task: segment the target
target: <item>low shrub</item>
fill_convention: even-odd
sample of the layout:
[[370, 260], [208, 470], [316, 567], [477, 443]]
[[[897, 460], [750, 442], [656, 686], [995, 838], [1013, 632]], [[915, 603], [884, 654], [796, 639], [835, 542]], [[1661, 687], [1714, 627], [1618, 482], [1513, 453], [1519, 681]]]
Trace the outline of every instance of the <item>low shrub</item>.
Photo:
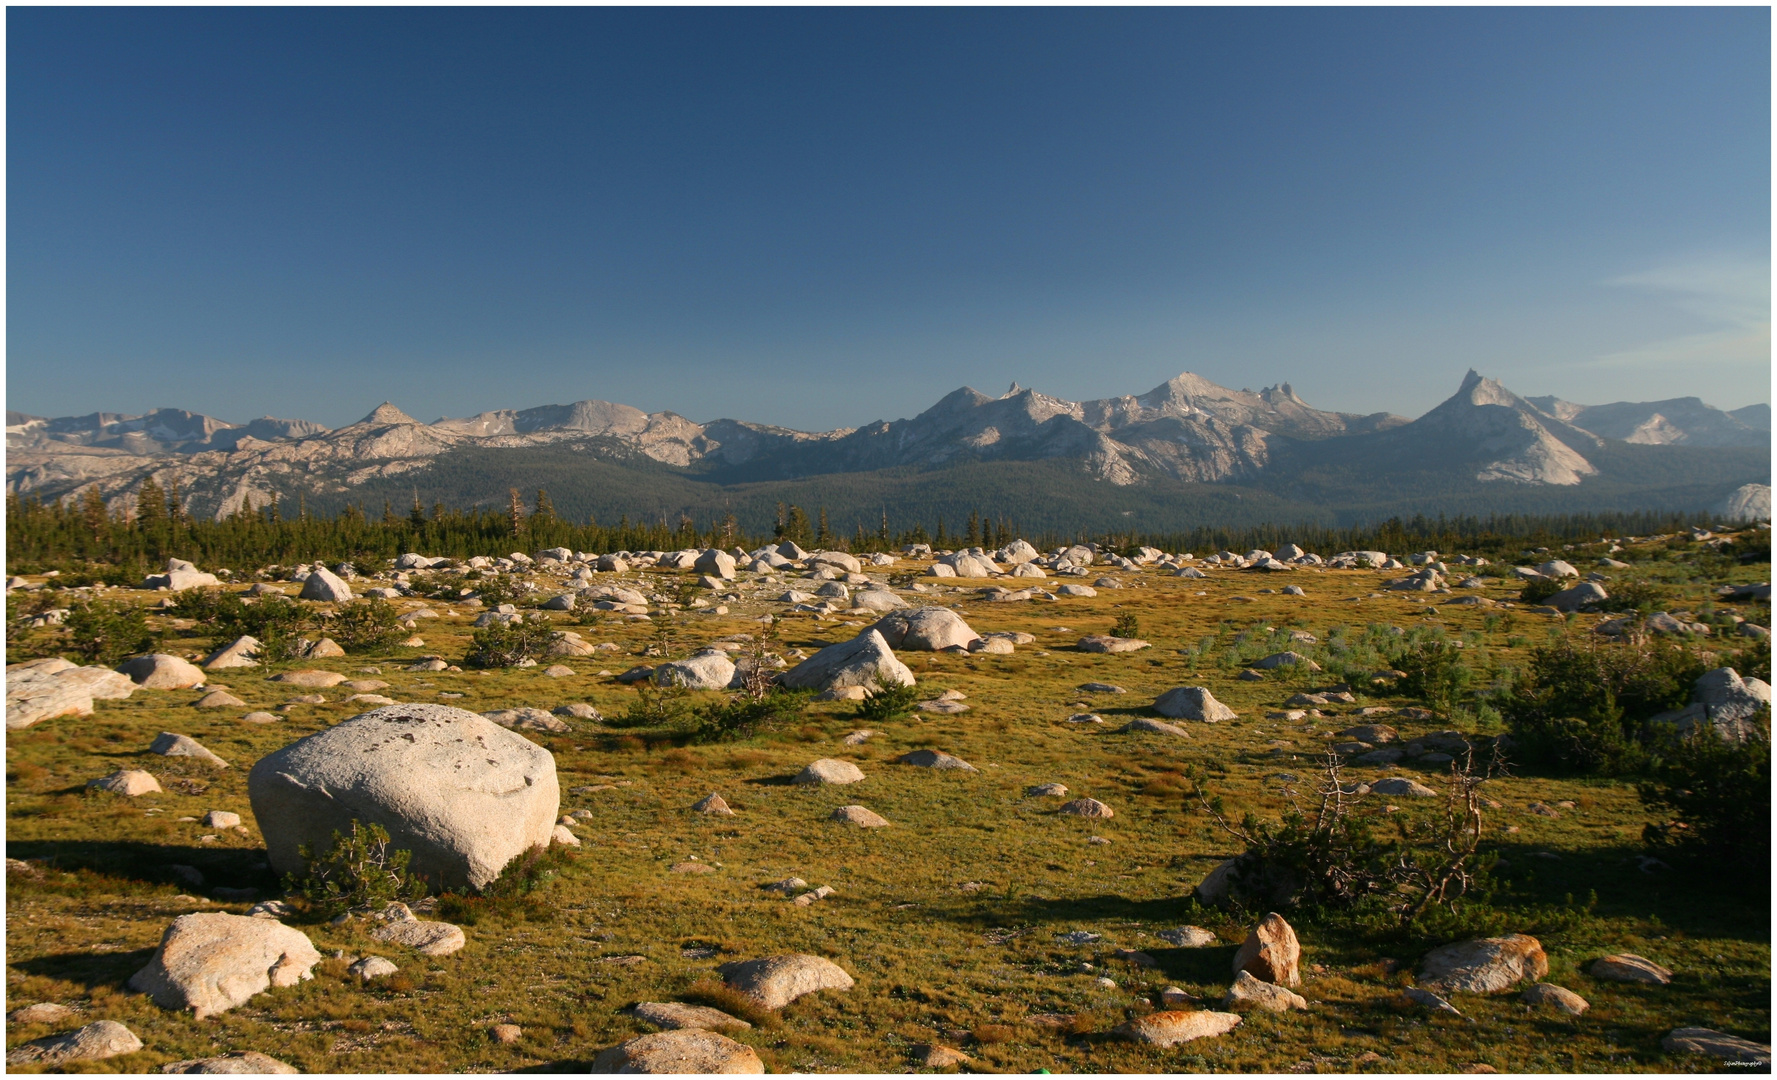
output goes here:
[[465, 666], [481, 668], [500, 668], [516, 666], [526, 659], [537, 660], [544, 656], [553, 639], [551, 630], [543, 623], [497, 621], [475, 631], [471, 647], [464, 660]]
[[1641, 642], [1606, 643], [1593, 639], [1582, 645], [1566, 637], [1532, 651], [1530, 663], [1510, 695], [1501, 698], [1500, 711], [1511, 728], [1519, 759], [1561, 772], [1600, 775], [1621, 775], [1638, 771], [1648, 762], [1641, 731], [1646, 720], [1656, 713], [1681, 707], [1688, 701], [1695, 680], [1707, 669], [1702, 659], [1681, 645], [1657, 639]]
[[69, 648], [90, 664], [113, 666], [125, 658], [153, 651], [156, 639], [147, 626], [145, 609], [129, 604], [113, 604], [102, 601], [80, 601], [73, 604], [64, 622]]
[[1138, 638], [1140, 634], [1139, 620], [1135, 614], [1126, 612], [1119, 616], [1112, 628], [1111, 632], [1113, 636], [1125, 638]]
[[1637, 612], [1645, 615], [1661, 608], [1665, 603], [1664, 594], [1659, 587], [1645, 580], [1632, 580], [1611, 585], [1607, 590], [1608, 598], [1593, 605], [1600, 611], [1619, 613]]
[[1564, 581], [1556, 579], [1541, 578], [1528, 581], [1520, 593], [1519, 600], [1525, 603], [1540, 604], [1567, 587]]
[[573, 857], [567, 848], [557, 845], [538, 845], [530, 848], [507, 864], [496, 879], [479, 890], [467, 893], [449, 892], [439, 898], [439, 916], [449, 922], [472, 925], [490, 916], [516, 916], [533, 921], [546, 921], [555, 917], [557, 909], [542, 901], [541, 893], [559, 879], [560, 873], [571, 864]]
[[355, 600], [340, 607], [325, 621], [325, 630], [328, 636], [349, 653], [380, 651], [390, 649], [409, 634], [400, 624], [398, 611], [381, 597]]
[[681, 686], [656, 686], [646, 679], [633, 685], [638, 698], [621, 714], [606, 721], [610, 726], [622, 728], [659, 727], [673, 727], [684, 723], [691, 713], [690, 691]]
[[787, 726], [804, 718], [808, 701], [812, 695], [810, 691], [774, 688], [757, 699], [746, 694], [737, 695], [726, 701], [699, 709], [696, 714], [697, 722], [693, 737], [698, 742], [728, 741]]
[[1671, 743], [1661, 751], [1651, 770], [1652, 776], [1637, 787], [1640, 800], [1649, 808], [1673, 817], [1644, 829], [1644, 838], [1651, 846], [1676, 848], [1712, 857], [1712, 872], [1738, 875], [1768, 885], [1771, 837], [1771, 748], [1768, 729], [1743, 742], [1726, 741], [1705, 730]]
[[393, 901], [416, 899], [427, 894], [425, 881], [408, 871], [411, 851], [392, 849], [389, 833], [376, 823], [365, 825], [353, 819], [350, 836], [335, 830], [329, 848], [318, 856], [308, 844], [297, 848], [305, 867], [302, 873], [288, 876], [285, 888], [305, 898], [322, 916], [333, 916], [355, 908], [379, 908]]
[[866, 697], [854, 708], [854, 716], [860, 720], [878, 723], [883, 723], [909, 714], [916, 702], [920, 700], [921, 691], [914, 685], [898, 685], [885, 688], [873, 680], [866, 688]]

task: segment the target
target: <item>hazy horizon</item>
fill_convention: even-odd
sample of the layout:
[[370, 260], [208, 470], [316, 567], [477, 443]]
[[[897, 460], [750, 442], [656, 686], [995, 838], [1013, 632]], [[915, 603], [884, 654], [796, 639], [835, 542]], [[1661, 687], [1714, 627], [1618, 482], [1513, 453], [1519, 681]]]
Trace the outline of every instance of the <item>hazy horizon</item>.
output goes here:
[[1185, 370], [1238, 390], [1286, 382], [1317, 409], [1421, 415], [1454, 392], [1470, 366], [1526, 397], [1551, 395], [1588, 405], [1692, 397], [1727, 410], [1770, 400], [1770, 10], [1761, 8], [1451, 9], [232, 9], [16, 8], [8, 9], [8, 409], [46, 416], [183, 408], [239, 423], [265, 414], [343, 426], [386, 398], [419, 420], [586, 399], [819, 431], [914, 415], [963, 384], [997, 396], [1013, 381], [1072, 401], [1143, 392]]

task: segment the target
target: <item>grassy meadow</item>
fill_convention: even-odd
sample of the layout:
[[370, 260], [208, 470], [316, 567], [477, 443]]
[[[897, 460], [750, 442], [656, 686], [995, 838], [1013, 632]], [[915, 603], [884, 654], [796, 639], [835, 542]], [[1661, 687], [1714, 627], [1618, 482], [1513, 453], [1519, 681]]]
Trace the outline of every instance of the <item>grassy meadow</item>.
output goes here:
[[[679, 729], [622, 726], [636, 693], [612, 677], [638, 662], [667, 618], [686, 646], [756, 631], [796, 572], [764, 585], [743, 572], [725, 614], [651, 609], [655, 621], [551, 619], [617, 651], [560, 660], [577, 674], [553, 679], [543, 668], [406, 672], [421, 655], [459, 663], [470, 648], [472, 609], [428, 599], [422, 647], [213, 673], [247, 708], [194, 709], [200, 691], [148, 691], [7, 734], [7, 1007], [45, 1000], [128, 1025], [146, 1043], [142, 1052], [66, 1069], [149, 1071], [174, 1060], [256, 1049], [310, 1072], [583, 1070], [601, 1050], [650, 1029], [622, 1012], [637, 1001], [726, 1000], [712, 984], [717, 963], [795, 950], [828, 955], [858, 980], [851, 992], [811, 994], [737, 1035], [774, 1071], [908, 1072], [917, 1043], [957, 1046], [977, 1071], [1463, 1072], [1715, 1071], [1713, 1058], [1663, 1053], [1659, 1039], [1676, 1026], [1704, 1026], [1769, 1042], [1771, 977], [1769, 896], [1723, 886], [1707, 864], [1662, 854], [1665, 865], [1644, 864], [1644, 810], [1632, 780], [1543, 777], [1521, 767], [1486, 784], [1485, 851], [1501, 858], [1485, 893], [1412, 925], [1336, 911], [1289, 914], [1302, 942], [1306, 1013], [1251, 1013], [1233, 1033], [1164, 1050], [1118, 1040], [1110, 1031], [1176, 985], [1212, 1008], [1231, 980], [1231, 957], [1258, 913], [1202, 908], [1190, 894], [1207, 871], [1242, 848], [1201, 810], [1186, 774], [1200, 775], [1231, 811], [1273, 819], [1314, 782], [1325, 745], [1366, 706], [1425, 706], [1390, 683], [1352, 682], [1356, 699], [1295, 720], [1277, 716], [1289, 696], [1339, 680], [1286, 667], [1251, 682], [1237, 677], [1253, 659], [1284, 649], [1375, 671], [1401, 639], [1452, 638], [1488, 680], [1508, 680], [1533, 649], [1565, 634], [1588, 639], [1601, 617], [1449, 605], [1464, 594], [1514, 601], [1520, 581], [1434, 594], [1383, 591], [1401, 572], [1299, 570], [1287, 573], [1211, 571], [1205, 580], [1109, 569], [1124, 587], [1061, 601], [985, 602], [978, 583], [932, 580], [924, 603], [954, 604], [975, 632], [1024, 631], [1037, 639], [1010, 655], [901, 652], [927, 698], [958, 690], [969, 710], [862, 723], [849, 702], [813, 703], [800, 722], [731, 742], [693, 743]], [[389, 698], [486, 710], [590, 702], [607, 720], [528, 737], [551, 750], [581, 848], [530, 902], [467, 908], [467, 948], [439, 960], [368, 940], [359, 925], [292, 919], [327, 957], [313, 979], [200, 1022], [125, 989], [175, 916], [194, 911], [244, 912], [250, 902], [215, 900], [214, 887], [279, 895], [246, 794], [246, 771], [262, 755], [366, 710], [333, 687], [326, 703], [280, 707], [299, 691], [266, 678], [299, 667], [387, 681]], [[1400, 998], [1425, 950], [1462, 937], [1512, 932], [1538, 936], [1551, 958], [1548, 978], [1592, 1003], [1581, 1018], [1531, 1010], [1513, 994], [1453, 997], [1464, 1016], [1431, 1015]], [[1768, 579], [1768, 566], [1740, 566], [1694, 545], [1647, 542], [1618, 553], [1667, 609], [1719, 617], [1716, 585]], [[1180, 721], [1190, 736], [1117, 733], [1166, 689], [1205, 685], [1240, 718], [1215, 724]], [[808, 651], [857, 634], [868, 612], [784, 616], [783, 647]], [[1637, 952], [1676, 972], [1667, 987], [1594, 981], [1582, 969], [1612, 952]], [[1073, 643], [1133, 613], [1152, 648], [1125, 654], [1084, 654]], [[1025, 789], [1052, 781], [1112, 807], [1108, 821], [1065, 817]], [[86, 791], [86, 781], [126, 767], [151, 771], [166, 791], [128, 799]], [[844, 787], [796, 787], [789, 777], [824, 756], [857, 762], [867, 779]], [[193, 656], [218, 645], [199, 624], [154, 614], [161, 650]], [[1446, 729], [1502, 731], [1485, 713], [1418, 721], [1380, 716], [1408, 738]], [[231, 767], [146, 752], [161, 730], [191, 735]], [[21, 630], [12, 593], [8, 662], [54, 650], [54, 629]], [[1442, 799], [1362, 799], [1374, 819], [1441, 813]], [[937, 772], [894, 762], [928, 746], [958, 755], [978, 772]], [[1346, 770], [1350, 780], [1410, 775], [1442, 791], [1447, 774], [1411, 764]], [[792, 876], [836, 891], [805, 907], [759, 887]], [[855, 802], [885, 816], [892, 827], [863, 830], [828, 821], [832, 809]], [[393, 959], [400, 974], [361, 986], [344, 969], [363, 954]], [[1155, 935], [1191, 923], [1217, 933], [1213, 948], [1175, 949]], [[666, 592], [694, 574], [653, 570], [623, 576]], [[77, 1025], [8, 1025], [8, 1046]], [[239, 812], [246, 834], [203, 827], [208, 810]], [[689, 806], [716, 791], [736, 816], [696, 815]], [[1589, 571], [1604, 547], [1552, 553]], [[489, 1037], [498, 1022], [523, 1027], [515, 1045]], [[1741, 603], [1738, 613], [1768, 625], [1768, 606]], [[1148, 953], [1152, 968], [1115, 958], [1118, 948]], [[872, 577], [920, 572], [927, 563], [904, 561]], [[276, 711], [276, 724], [243, 723], [248, 710]], [[204, 884], [181, 881], [171, 866], [196, 867]], [[1529, 812], [1531, 802], [1563, 806], [1555, 819]], [[1081, 691], [1091, 681], [1123, 686], [1124, 694]], [[1058, 939], [1073, 930], [1100, 935], [1082, 946]], [[860, 746], [841, 742], [860, 727], [877, 732]], [[1745, 640], [1710, 638], [1700, 648], [1739, 648]]]

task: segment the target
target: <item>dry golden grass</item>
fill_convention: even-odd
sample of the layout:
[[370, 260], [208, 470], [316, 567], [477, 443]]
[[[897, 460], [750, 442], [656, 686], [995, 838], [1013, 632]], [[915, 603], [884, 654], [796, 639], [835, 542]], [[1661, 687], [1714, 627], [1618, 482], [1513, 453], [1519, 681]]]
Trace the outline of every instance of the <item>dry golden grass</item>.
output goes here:
[[[1026, 630], [1038, 639], [1009, 656], [902, 654], [929, 691], [962, 690], [970, 711], [863, 724], [842, 704], [812, 706], [805, 724], [728, 745], [680, 745], [673, 733], [587, 725], [545, 737], [585, 845], [529, 917], [518, 910], [479, 918], [462, 953], [435, 960], [373, 944], [354, 926], [302, 925], [327, 957], [314, 980], [199, 1023], [122, 989], [178, 913], [246, 908], [197, 898], [167, 868], [188, 864], [214, 885], [275, 889], [244, 791], [246, 768], [260, 755], [359, 712], [355, 705], [294, 706], [276, 725], [244, 725], [238, 715], [288, 700], [261, 670], [222, 677], [249, 709], [195, 710], [196, 693], [143, 691], [81, 720], [53, 720], [8, 736], [8, 853], [39, 868], [7, 878], [8, 1005], [55, 1000], [130, 1025], [147, 1049], [93, 1070], [150, 1069], [176, 1059], [253, 1048], [312, 1071], [468, 1071], [583, 1068], [600, 1050], [647, 1029], [622, 1011], [640, 1000], [702, 1001], [758, 1025], [740, 1034], [774, 1071], [906, 1071], [914, 1042], [964, 1046], [982, 1068], [1023, 1071], [1457, 1071], [1476, 1061], [1507, 1071], [1707, 1071], [1710, 1060], [1663, 1054], [1658, 1038], [1674, 1026], [1701, 1025], [1763, 1038], [1769, 1029], [1769, 918], [1764, 906], [1711, 888], [1706, 874], [1642, 874], [1633, 862], [1645, 816], [1630, 784], [1514, 776], [1492, 783], [1491, 846], [1513, 863], [1498, 901], [1502, 917], [1544, 937], [1556, 982], [1586, 995], [1593, 1009], [1579, 1020], [1527, 1012], [1513, 995], [1459, 1001], [1472, 1023], [1403, 1008], [1398, 993], [1429, 938], [1300, 916], [1310, 1013], [1251, 1016], [1230, 1035], [1164, 1050], [1119, 1042], [1107, 1033], [1176, 985], [1214, 1006], [1248, 920], [1194, 904], [1188, 893], [1207, 870], [1238, 850], [1186, 797], [1185, 770], [1207, 769], [1234, 809], [1274, 817], [1286, 806], [1284, 773], [1308, 780], [1319, 748], [1358, 706], [1420, 704], [1362, 685], [1359, 702], [1298, 723], [1265, 718], [1311, 679], [1286, 672], [1252, 683], [1235, 678], [1244, 661], [1281, 647], [1293, 627], [1327, 640], [1336, 626], [1357, 642], [1372, 626], [1439, 627], [1505, 667], [1566, 625], [1558, 618], [1425, 604], [1377, 589], [1377, 573], [1218, 574], [1205, 581], [1116, 572], [1129, 588], [1056, 603], [986, 604], [966, 590], [930, 598], [959, 606], [976, 631]], [[623, 652], [568, 660], [580, 676], [550, 680], [537, 669], [421, 674], [402, 671], [415, 650], [302, 664], [347, 672], [374, 665], [397, 700], [445, 702], [476, 711], [583, 701], [620, 716], [635, 693], [593, 673], [638, 663], [651, 628], [610, 619], [582, 632]], [[717, 963], [791, 950], [831, 956], [858, 980], [852, 992], [814, 995], [765, 1015], [713, 978]], [[1241, 717], [1218, 725], [1188, 724], [1190, 739], [1114, 731], [1175, 685], [1207, 685]], [[1679, 972], [1672, 987], [1652, 989], [1591, 981], [1583, 967], [1604, 951], [1638, 951]], [[1136, 612], [1151, 650], [1114, 656], [1074, 652], [1078, 637], [1107, 630], [1124, 611]], [[84, 793], [84, 781], [125, 766], [153, 771], [168, 791], [132, 801]], [[1064, 818], [1025, 788], [1053, 780], [1114, 807], [1112, 820]], [[817, 756], [856, 760], [868, 778], [856, 786], [808, 789], [785, 781]], [[145, 754], [157, 731], [189, 733], [232, 764], [225, 770]], [[693, 642], [749, 631], [770, 604], [730, 602], [731, 615], [686, 618]], [[809, 650], [858, 632], [843, 618], [785, 620], [789, 644]], [[425, 652], [460, 658], [471, 633], [463, 616], [427, 621]], [[978, 766], [975, 774], [934, 773], [892, 761], [918, 747], [942, 748]], [[805, 908], [757, 887], [792, 875], [837, 892]], [[401, 975], [363, 986], [343, 968], [369, 952], [393, 958]], [[1211, 949], [1171, 949], [1155, 933], [1190, 922], [1220, 935]], [[852, 830], [826, 819], [846, 803], [862, 803], [894, 823], [888, 829]], [[215, 808], [240, 812], [251, 834], [217, 833], [187, 821]], [[717, 790], [738, 814], [710, 819], [687, 808]], [[1146, 970], [1110, 959], [1116, 947], [1147, 951], [1160, 965]], [[1559, 820], [1528, 814], [1529, 801], [1575, 801]], [[525, 1028], [516, 1045], [497, 1044], [486, 1029], [507, 1021]], [[717, 874], [671, 874], [667, 868], [695, 854]], [[1439, 781], [1437, 773], [1398, 768], [1355, 771]], [[1072, 929], [1103, 935], [1085, 947], [1057, 940]], [[879, 733], [858, 748], [839, 741], [861, 726]], [[1128, 688], [1120, 696], [1077, 689], [1096, 680]], [[9, 1046], [51, 1031], [12, 1025]], [[1395, 723], [1408, 735], [1440, 729], [1436, 721]], [[1104, 725], [1066, 723], [1077, 710], [1102, 714]], [[1259, 591], [1301, 583], [1306, 599]], [[1674, 583], [1702, 600], [1709, 582]]]

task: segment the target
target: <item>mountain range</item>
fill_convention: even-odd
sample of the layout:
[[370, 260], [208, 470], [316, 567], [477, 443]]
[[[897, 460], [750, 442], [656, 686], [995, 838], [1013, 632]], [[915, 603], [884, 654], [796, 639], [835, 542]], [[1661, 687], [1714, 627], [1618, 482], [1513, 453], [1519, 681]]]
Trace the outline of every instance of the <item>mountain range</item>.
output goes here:
[[1703, 508], [1745, 483], [1770, 483], [1770, 409], [1762, 404], [1726, 412], [1692, 399], [1585, 406], [1550, 397], [1524, 398], [1470, 370], [1455, 395], [1419, 418], [1316, 410], [1284, 383], [1258, 390], [1232, 390], [1186, 372], [1143, 394], [1073, 402], [1017, 386], [996, 398], [962, 387], [913, 418], [816, 433], [722, 418], [702, 425], [678, 415], [592, 400], [420, 422], [386, 402], [345, 428], [267, 417], [239, 425], [169, 407], [138, 416], [102, 413], [52, 419], [8, 411], [7, 490], [54, 499], [96, 486], [112, 505], [126, 505], [147, 476], [178, 485], [192, 514], [226, 516], [244, 504], [302, 500], [317, 511], [353, 503], [504, 505], [509, 487], [547, 486], [559, 511], [572, 517], [735, 513], [755, 529], [779, 501], [833, 506], [842, 519], [982, 511], [1052, 529], [1136, 525], [1151, 530], [1257, 515], [1346, 522], [1388, 513]]

